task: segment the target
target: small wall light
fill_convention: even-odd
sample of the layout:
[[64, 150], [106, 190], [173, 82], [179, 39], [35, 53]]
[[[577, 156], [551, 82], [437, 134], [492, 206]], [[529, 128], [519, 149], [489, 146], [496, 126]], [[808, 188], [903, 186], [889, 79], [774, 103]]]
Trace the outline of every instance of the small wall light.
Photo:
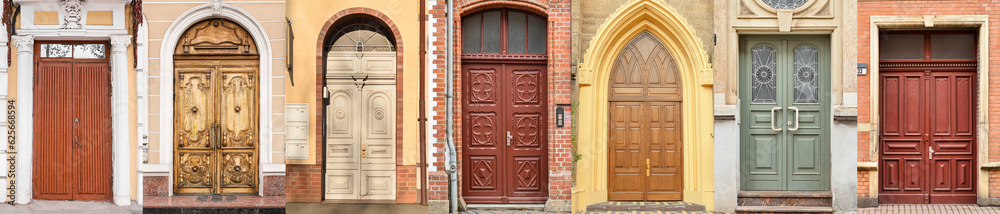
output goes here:
[[858, 63], [858, 75], [867, 75], [867, 64], [865, 63]]

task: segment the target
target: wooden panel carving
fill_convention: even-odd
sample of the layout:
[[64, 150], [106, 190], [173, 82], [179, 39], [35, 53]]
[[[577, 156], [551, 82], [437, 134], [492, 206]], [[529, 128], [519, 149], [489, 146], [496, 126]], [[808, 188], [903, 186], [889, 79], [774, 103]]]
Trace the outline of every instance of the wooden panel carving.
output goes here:
[[203, 149], [211, 147], [210, 127], [215, 121], [216, 113], [213, 105], [217, 102], [214, 95], [215, 91], [211, 70], [205, 69], [179, 69], [176, 73], [176, 85], [177, 89], [175, 93], [175, 118], [177, 126], [175, 139], [176, 139], [179, 147], [187, 149]]
[[222, 84], [220, 94], [219, 110], [222, 129], [221, 135], [222, 135], [221, 147], [225, 149], [253, 149], [257, 143], [257, 120], [258, 114], [256, 110], [257, 90], [256, 78], [252, 69], [250, 72], [230, 71], [222, 68], [221, 76]]
[[180, 158], [178, 159], [179, 169], [175, 171], [177, 181], [177, 187], [182, 188], [211, 188], [215, 182], [214, 181], [213, 176], [215, 168], [213, 153], [206, 151], [197, 151], [193, 152], [178, 152]]
[[175, 53], [177, 55], [257, 55], [256, 45], [246, 30], [237, 24], [231, 21], [219, 18], [215, 18], [202, 21], [191, 26], [182, 36], [177, 46]]
[[226, 188], [231, 188], [235, 187], [244, 188], [252, 188], [256, 186], [256, 158], [253, 152], [222, 152], [221, 168], [221, 187]]

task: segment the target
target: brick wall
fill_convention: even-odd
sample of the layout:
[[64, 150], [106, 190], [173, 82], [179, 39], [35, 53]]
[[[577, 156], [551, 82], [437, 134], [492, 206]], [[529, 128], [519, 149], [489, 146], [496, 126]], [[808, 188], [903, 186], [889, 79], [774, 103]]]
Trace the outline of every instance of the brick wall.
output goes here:
[[[571, 126], [555, 127], [555, 104], [570, 104], [571, 97], [570, 61], [571, 57], [570, 12], [570, 0], [455, 0], [453, 23], [454, 31], [454, 53], [453, 90], [454, 98], [453, 107], [454, 137], [459, 159], [459, 169], [461, 169], [462, 124], [461, 105], [462, 96], [461, 75], [461, 15], [494, 8], [511, 8], [539, 14], [548, 18], [548, 87], [547, 94], [548, 124], [549, 198], [569, 200], [571, 196], [571, 169], [572, 165], [570, 139]], [[433, 163], [429, 170], [428, 190], [429, 200], [447, 200], [448, 187], [445, 169], [446, 144], [445, 131], [445, 56], [446, 48], [445, 25], [447, 8], [444, 0], [431, 0], [428, 5], [430, 18], [435, 20], [428, 30], [432, 32], [430, 49], [435, 51], [430, 53], [428, 58], [435, 68], [431, 72], [433, 80], [431, 84], [435, 89], [431, 92], [434, 115], [433, 119], [437, 125], [429, 132], [436, 140], [431, 142], [434, 149], [430, 150]]]
[[[995, 42], [1000, 36], [1000, 26], [997, 21], [1000, 16], [1000, 11], [991, 9], [1000, 8], [1000, 2], [988, 0], [938, 1], [884, 1], [858, 0], [858, 62], [869, 63], [870, 49], [870, 16], [875, 15], [895, 16], [900, 15], [989, 15], [990, 21], [989, 44], [990, 54], [989, 63], [990, 69], [986, 72], [989, 77], [989, 82], [988, 115], [989, 128], [988, 161], [1000, 161], [1000, 96], [997, 95], [1000, 91], [1000, 43]], [[871, 123], [870, 112], [870, 83], [872, 76], [868, 75], [860, 75], [858, 79], [858, 124]], [[876, 132], [858, 132], [858, 161], [877, 161], [871, 159], [870, 148], [878, 142], [870, 142], [870, 136]], [[1000, 175], [996, 172], [989, 172], [989, 197], [994, 198], [1000, 197]], [[866, 173], [858, 171], [858, 197], [877, 197], [868, 193], [869, 178]]]
[[[325, 47], [330, 46], [326, 42], [330, 39], [328, 34], [339, 29], [330, 29], [342, 22], [341, 18], [360, 15], [371, 19], [378, 20], [393, 32], [395, 39], [397, 68], [396, 79], [396, 112], [400, 112], [396, 116], [396, 182], [397, 194], [396, 203], [418, 203], [417, 170], [416, 166], [404, 166], [402, 159], [403, 153], [402, 149], [403, 127], [402, 116], [404, 101], [403, 80], [404, 58], [404, 46], [400, 31], [392, 20], [387, 16], [379, 11], [368, 8], [355, 7], [342, 10], [334, 14], [322, 27], [316, 43], [316, 103], [323, 103], [322, 90], [325, 83], [326, 59]], [[298, 165], [287, 165], [286, 170], [287, 179], [286, 194], [286, 202], [319, 202], [323, 200], [323, 165], [325, 158], [323, 151], [325, 144], [323, 133], [324, 115], [325, 111], [323, 105], [317, 105], [313, 109], [317, 112], [315, 120], [318, 125], [314, 128], [317, 141], [314, 149], [316, 160], [316, 164]]]

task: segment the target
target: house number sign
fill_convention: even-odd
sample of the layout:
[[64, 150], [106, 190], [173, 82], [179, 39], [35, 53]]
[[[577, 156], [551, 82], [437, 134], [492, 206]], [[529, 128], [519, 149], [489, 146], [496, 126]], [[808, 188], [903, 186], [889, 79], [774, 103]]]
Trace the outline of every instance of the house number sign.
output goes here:
[[16, 169], [15, 165], [16, 153], [16, 148], [15, 115], [16, 111], [15, 100], [8, 100], [7, 105], [7, 123], [8, 127], [7, 140], [7, 159], [8, 167], [6, 193], [5, 201], [10, 205], [14, 205], [15, 193], [15, 179]]

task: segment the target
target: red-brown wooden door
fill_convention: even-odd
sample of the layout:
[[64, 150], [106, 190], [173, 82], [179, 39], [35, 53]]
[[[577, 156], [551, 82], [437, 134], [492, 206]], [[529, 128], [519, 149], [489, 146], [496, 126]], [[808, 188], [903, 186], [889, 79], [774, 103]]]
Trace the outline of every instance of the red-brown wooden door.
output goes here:
[[40, 58], [36, 67], [34, 87], [34, 129], [35, 137], [33, 151], [33, 198], [52, 200], [110, 200], [112, 179], [111, 160], [111, 140], [110, 71], [107, 60], [99, 59], [54, 59]]
[[547, 131], [546, 94], [546, 71], [544, 65], [528, 64], [478, 64], [468, 63], [463, 65], [463, 155], [462, 166], [463, 186], [462, 191], [465, 201], [469, 203], [544, 203], [548, 197]]
[[880, 148], [881, 159], [880, 168], [880, 203], [932, 203], [937, 204], [960, 203], [976, 203], [975, 135], [974, 112], [975, 75], [975, 71], [940, 71], [927, 70], [917, 71], [885, 72], [881, 74], [881, 95], [882, 99], [881, 118], [882, 124]]

